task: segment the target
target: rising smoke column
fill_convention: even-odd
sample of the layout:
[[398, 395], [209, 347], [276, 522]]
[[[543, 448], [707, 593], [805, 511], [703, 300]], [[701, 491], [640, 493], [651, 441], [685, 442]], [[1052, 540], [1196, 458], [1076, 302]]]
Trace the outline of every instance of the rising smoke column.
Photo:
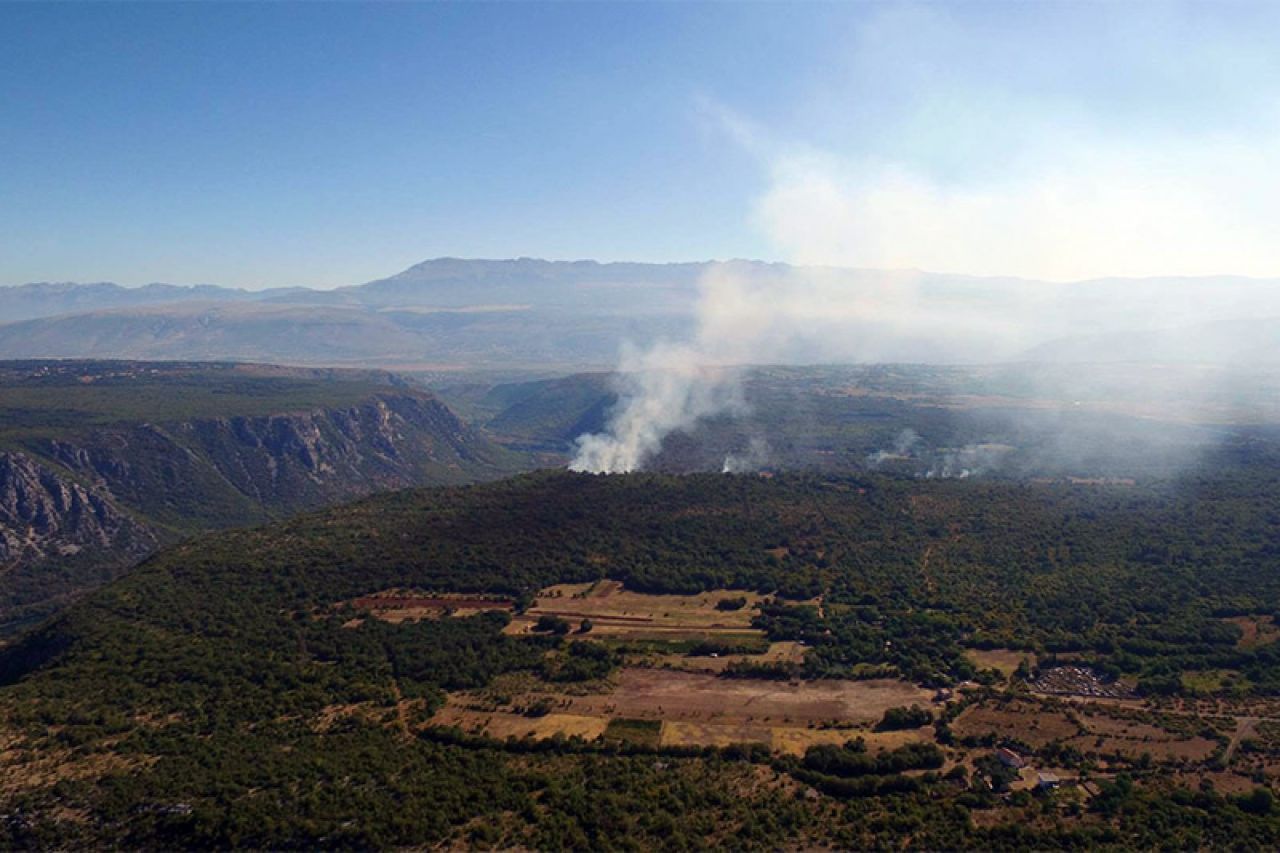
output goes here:
[[638, 470], [659, 451], [667, 434], [692, 429], [700, 420], [720, 414], [746, 411], [742, 390], [742, 365], [768, 351], [772, 319], [766, 303], [734, 264], [715, 265], [700, 279], [696, 334], [685, 344], [662, 342], [646, 350], [624, 348], [614, 383], [620, 399], [609, 417], [605, 432], [580, 436], [570, 470], [594, 473], [624, 473]]
[[744, 407], [738, 369], [727, 366], [709, 365], [694, 347], [663, 344], [644, 352], [630, 352], [624, 355], [615, 382], [620, 400], [610, 416], [606, 432], [580, 436], [577, 440], [577, 451], [570, 470], [597, 473], [623, 473], [639, 470], [645, 462], [660, 450], [663, 439], [672, 432], [689, 430], [703, 418], [724, 412], [741, 411]]
[[726, 457], [722, 465], [721, 473], [746, 473], [757, 472], [767, 465], [770, 457], [770, 449], [767, 441], [763, 437], [755, 436], [749, 442], [745, 452], [730, 454]]

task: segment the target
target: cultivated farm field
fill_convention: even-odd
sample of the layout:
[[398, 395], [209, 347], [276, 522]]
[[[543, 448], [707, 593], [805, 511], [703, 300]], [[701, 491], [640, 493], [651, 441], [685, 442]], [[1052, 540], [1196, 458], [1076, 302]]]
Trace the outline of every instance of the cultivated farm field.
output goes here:
[[[763, 637], [763, 632], [751, 626], [751, 622], [758, 606], [766, 597], [754, 592], [738, 590], [714, 590], [695, 595], [657, 595], [626, 590], [620, 582], [604, 580], [590, 583], [558, 584], [542, 590], [528, 610], [515, 616], [506, 633], [519, 634], [529, 633], [540, 617], [547, 615], [559, 617], [576, 624], [585, 618], [591, 622], [593, 635], [619, 636], [631, 639], [690, 640], [733, 637]], [[742, 602], [736, 609], [724, 609], [718, 606], [723, 601]]]
[[[468, 732], [498, 737], [599, 736], [613, 720], [652, 721], [660, 726], [662, 745], [725, 746], [736, 743], [763, 743], [778, 751], [801, 755], [808, 746], [823, 743], [842, 743], [859, 733], [872, 748], [892, 748], [932, 734], [927, 728], [918, 735], [899, 732], [874, 733], [869, 730], [890, 708], [929, 704], [932, 692], [904, 681], [890, 679], [864, 680], [781, 681], [727, 678], [705, 673], [627, 667], [594, 691], [552, 692], [550, 685], [527, 685], [527, 692], [508, 694], [503, 705], [495, 706], [491, 694], [484, 691], [451, 693], [446, 707], [432, 719], [431, 725], [456, 726]], [[535, 707], [548, 712], [531, 716], [521, 710]]]

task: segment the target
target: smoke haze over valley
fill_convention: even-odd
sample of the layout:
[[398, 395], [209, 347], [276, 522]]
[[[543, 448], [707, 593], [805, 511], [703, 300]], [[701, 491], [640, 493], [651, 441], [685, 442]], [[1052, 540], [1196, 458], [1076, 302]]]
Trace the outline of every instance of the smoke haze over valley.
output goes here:
[[[418, 373], [433, 384], [456, 385], [477, 370], [502, 379], [604, 369], [613, 375], [608, 418], [580, 434], [570, 465], [576, 470], [617, 472], [644, 468], [672, 433], [691, 433], [704, 418], [750, 416], [742, 382], [753, 365], [892, 364], [1006, 365], [1024, 372], [1019, 406], [1057, 405], [1154, 419], [1161, 422], [1265, 423], [1274, 417], [1267, 401], [1280, 360], [1280, 285], [1275, 281], [1235, 278], [1113, 279], [1060, 283], [738, 261], [660, 265], [442, 259], [420, 264], [388, 279], [336, 290], [237, 291], [210, 286], [125, 288], [108, 285], [31, 285], [0, 289], [0, 304], [20, 320], [0, 325], [0, 357], [201, 359], [386, 367]], [[736, 470], [771, 464], [765, 448], [778, 439], [762, 433], [727, 451], [720, 464]], [[1073, 365], [1091, 365], [1065, 388], [1059, 380]], [[995, 463], [955, 470], [997, 470]]]

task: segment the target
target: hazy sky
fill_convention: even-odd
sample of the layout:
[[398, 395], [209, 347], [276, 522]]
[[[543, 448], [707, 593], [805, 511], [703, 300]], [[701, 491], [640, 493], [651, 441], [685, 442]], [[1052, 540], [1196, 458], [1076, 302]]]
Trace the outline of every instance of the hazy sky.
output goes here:
[[436, 255], [667, 260], [743, 257], [1068, 279], [1113, 274], [1280, 274], [1280, 4], [953, 4], [607, 4], [0, 5], [0, 284], [36, 280], [203, 281], [242, 286], [347, 284], [375, 278]]

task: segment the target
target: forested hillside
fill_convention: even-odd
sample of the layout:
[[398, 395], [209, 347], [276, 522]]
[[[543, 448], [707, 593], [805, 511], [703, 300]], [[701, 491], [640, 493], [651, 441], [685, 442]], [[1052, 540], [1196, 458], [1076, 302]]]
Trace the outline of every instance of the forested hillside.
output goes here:
[[[1179, 674], [1232, 670], [1239, 691], [1261, 698], [1280, 692], [1280, 645], [1244, 642], [1236, 617], [1272, 618], [1280, 601], [1280, 492], [1273, 481], [1238, 466], [1145, 485], [928, 481], [877, 476], [594, 476], [544, 472], [484, 486], [397, 492], [258, 529], [208, 534], [162, 553], [43, 626], [0, 655], [0, 705], [14, 756], [55, 756], [60, 782], [10, 788], [8, 842], [151, 845], [400, 845], [466, 839], [476, 843], [608, 847], [633, 843], [681, 846], [729, 832], [744, 845], [829, 840], [865, 848], [883, 831], [910, 835], [920, 846], [1186, 845], [1280, 841], [1275, 819], [1245, 802], [1169, 798], [1152, 767], [1110, 782], [1086, 813], [1027, 824], [997, 800], [920, 769], [941, 766], [941, 758], [912, 749], [877, 760], [811, 750], [800, 764], [764, 749], [657, 748], [619, 723], [616, 738], [501, 741], [430, 726], [448, 691], [484, 688], [496, 679], [594, 679], [616, 666], [629, 647], [602, 638], [510, 633], [504, 612], [393, 622], [368, 617], [351, 603], [385, 589], [501, 594], [523, 608], [548, 584], [610, 577], [639, 592], [685, 593], [728, 588], [768, 593], [753, 621], [771, 641], [802, 641], [800, 670], [782, 676], [812, 680], [893, 675], [935, 687], [995, 678], [972, 662], [983, 648], [1010, 648], [1048, 660], [1060, 654], [1154, 696], [1180, 691]], [[997, 813], [979, 827], [958, 806], [964, 796]], [[885, 725], [920, 725], [908, 714]]]

